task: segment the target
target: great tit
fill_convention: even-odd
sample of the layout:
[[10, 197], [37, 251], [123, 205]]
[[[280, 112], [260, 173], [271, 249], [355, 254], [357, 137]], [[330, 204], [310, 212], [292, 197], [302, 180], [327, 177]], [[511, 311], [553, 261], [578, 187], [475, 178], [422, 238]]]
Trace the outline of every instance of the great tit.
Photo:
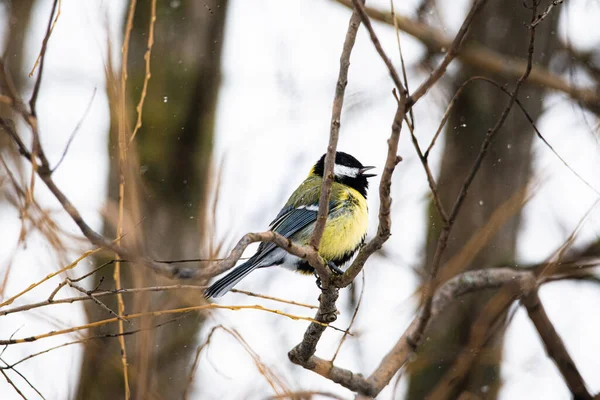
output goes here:
[[[343, 152], [337, 152], [334, 167], [334, 181], [332, 187], [328, 214], [324, 231], [319, 248], [319, 254], [335, 272], [341, 273], [341, 268], [349, 261], [365, 240], [368, 224], [368, 209], [366, 200], [368, 185], [368, 178], [376, 175], [364, 173], [375, 167], [363, 166], [355, 157]], [[295, 191], [270, 225], [270, 230], [276, 232], [298, 244], [305, 245], [309, 243], [317, 218], [324, 168], [325, 156], [324, 154], [312, 168], [307, 178]], [[205, 298], [221, 297], [240, 281], [255, 269], [273, 266], [280, 266], [306, 274], [313, 274], [314, 270], [307, 261], [288, 253], [273, 243], [264, 242], [259, 245], [257, 252], [249, 259], [210, 286], [205, 292]]]

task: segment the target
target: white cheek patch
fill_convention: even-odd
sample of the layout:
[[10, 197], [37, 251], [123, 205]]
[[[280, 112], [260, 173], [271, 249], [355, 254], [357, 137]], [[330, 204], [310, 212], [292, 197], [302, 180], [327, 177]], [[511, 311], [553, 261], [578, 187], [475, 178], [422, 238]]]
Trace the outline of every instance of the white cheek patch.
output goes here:
[[334, 174], [338, 177], [347, 177], [354, 178], [358, 176], [359, 174], [359, 169], [357, 168], [344, 166], [342, 165], [335, 164], [334, 167]]

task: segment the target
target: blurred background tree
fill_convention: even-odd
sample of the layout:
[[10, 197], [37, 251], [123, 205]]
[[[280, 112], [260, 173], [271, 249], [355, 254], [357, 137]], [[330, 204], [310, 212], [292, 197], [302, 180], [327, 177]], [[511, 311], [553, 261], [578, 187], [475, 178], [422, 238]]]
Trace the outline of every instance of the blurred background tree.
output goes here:
[[[175, 259], [208, 257], [206, 244], [212, 234], [203, 230], [207, 203], [207, 188], [210, 176], [216, 104], [220, 82], [220, 63], [227, 6], [227, 0], [158, 2], [151, 70], [151, 78], [143, 110], [142, 126], [135, 138], [136, 151], [131, 146], [125, 176], [125, 200], [126, 218], [124, 243], [156, 259]], [[199, 315], [193, 314], [158, 329], [148, 329], [126, 339], [130, 386], [133, 399], [181, 398], [187, 384], [197, 336], [202, 320]], [[81, 399], [124, 398], [124, 384], [118, 341], [109, 338], [87, 343], [81, 366], [82, 370], [77, 395]], [[151, 1], [137, 2], [130, 43], [127, 109], [133, 112], [139, 100], [146, 72], [144, 56], [147, 49], [149, 23], [151, 16]], [[118, 96], [120, 80], [109, 71], [107, 80], [111, 111], [109, 194], [105, 233], [110, 237], [116, 237], [117, 206], [119, 197]], [[157, 293], [142, 293], [125, 297], [125, 312], [130, 313], [198, 305], [202, 296], [173, 291]], [[124, 287], [151, 286], [170, 283], [143, 268], [134, 268], [124, 265], [121, 269]], [[125, 325], [125, 329], [150, 328], [165, 319], [149, 318]], [[96, 281], [103, 279], [102, 287], [115, 288], [112, 271], [106, 268], [97, 274]], [[90, 305], [86, 310], [90, 321], [107, 318], [106, 312], [95, 305]], [[127, 141], [135, 123], [136, 115], [131, 113]], [[106, 333], [110, 328], [101, 328], [90, 334]], [[108, 304], [112, 309], [117, 309], [113, 298]]]
[[[24, 53], [24, 47], [26, 36], [30, 22], [32, 11], [34, 8], [35, 0], [23, 0], [10, 2], [6, 4], [8, 10], [4, 47], [2, 52], [6, 66], [10, 72], [14, 85], [19, 92], [22, 92], [25, 81], [25, 75], [30, 71], [26, 71], [30, 66], [23, 65]], [[3, 118], [12, 118], [13, 114], [12, 110], [5, 104], [0, 102], [0, 116]], [[9, 141], [8, 135], [0, 135], [0, 153]], [[0, 85], [4, 88], [8, 84], [4, 79], [0, 78]]]
[[[532, 162], [531, 144], [535, 134], [531, 125], [515, 105], [501, 128], [470, 188], [463, 207], [451, 232], [448, 247], [441, 262], [440, 275], [447, 279], [462, 271], [514, 263], [521, 216], [523, 194], [531, 178]], [[451, 209], [476, 158], [485, 135], [498, 119], [508, 100], [497, 88], [485, 82], [477, 81], [468, 86], [457, 99], [446, 125], [440, 173], [437, 179], [440, 198], [446, 210]], [[423, 399], [451, 367], [459, 353], [466, 350], [471, 327], [494, 292], [488, 292], [466, 295], [460, 302], [456, 302], [425, 333], [426, 338], [415, 362], [410, 365], [409, 399]], [[526, 59], [531, 12], [519, 2], [489, 1], [471, 26], [470, 38], [509, 58]], [[495, 398], [501, 385], [500, 372], [504, 329], [500, 329], [489, 341], [462, 382], [456, 386], [457, 392], [448, 394], [448, 398], [456, 398], [465, 391], [487, 399]], [[534, 63], [547, 67], [560, 45], [556, 33], [560, 10], [554, 10], [536, 32]], [[487, 76], [512, 90], [516, 80], [492, 75], [488, 72], [462, 63], [453, 79], [453, 86], [449, 92], [452, 96], [462, 83], [474, 76]], [[543, 111], [544, 89], [525, 83], [519, 94], [519, 99], [535, 121]], [[431, 224], [428, 229], [425, 260], [422, 267], [426, 272], [432, 263], [441, 227], [437, 212], [432, 203], [430, 210]], [[481, 238], [487, 236], [487, 242], [473, 254], [464, 254], [468, 242], [477, 236]], [[449, 262], [461, 252], [462, 262], [458, 265]], [[491, 218], [504, 205], [505, 209], [500, 219]], [[542, 1], [539, 9], [543, 10], [550, 2]], [[488, 225], [495, 219], [495, 225]]]

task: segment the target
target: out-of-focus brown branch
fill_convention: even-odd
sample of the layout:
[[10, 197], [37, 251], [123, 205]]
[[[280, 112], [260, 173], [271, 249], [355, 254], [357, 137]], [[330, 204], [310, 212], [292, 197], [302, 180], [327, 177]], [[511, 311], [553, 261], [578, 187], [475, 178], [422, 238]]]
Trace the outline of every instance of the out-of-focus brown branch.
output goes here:
[[585, 383], [574, 362], [567, 350], [561, 338], [549, 319], [541, 302], [537, 290], [534, 290], [523, 298], [523, 305], [526, 307], [529, 317], [534, 324], [544, 344], [547, 354], [555, 363], [574, 397], [574, 398], [584, 400], [591, 400], [592, 398], [585, 385]]
[[[245, 310], [256, 310], [271, 313], [289, 318], [293, 320], [299, 320], [313, 322], [317, 322], [312, 318], [286, 313], [280, 310], [264, 307], [258, 304], [252, 305], [222, 305], [214, 303], [164, 310], [137, 313], [126, 315], [129, 320], [150, 316], [155, 317], [174, 314], [183, 314], [196, 311], [212, 309], [225, 309], [234, 311]], [[21, 338], [0, 339], [0, 345], [13, 345], [31, 342], [50, 337], [53, 337], [84, 330], [113, 323], [118, 322], [119, 318], [110, 318], [74, 327], [52, 331], [37, 335]], [[327, 327], [344, 333], [344, 330], [322, 323]]]
[[447, 52], [439, 66], [433, 70], [430, 75], [412, 94], [409, 100], [409, 104], [413, 104], [425, 94], [445, 73], [448, 66], [460, 52], [464, 41], [474, 18], [486, 3], [486, 0], [476, 0], [471, 7], [470, 11], [465, 18], [458, 32], [448, 48]]
[[559, 336], [544, 310], [537, 293], [537, 287], [540, 277], [535, 277], [535, 271], [515, 274], [512, 281], [506, 281], [506, 287], [489, 301], [471, 328], [469, 344], [444, 377], [427, 397], [431, 400], [443, 400], [448, 399], [448, 394], [453, 392], [453, 387], [458, 384], [472, 363], [495, 329], [495, 325], [500, 321], [500, 317], [516, 299], [521, 298], [530, 318], [535, 326], [550, 358], [555, 362], [569, 389], [576, 399], [591, 400], [592, 396], [587, 390], [582, 377]]
[[272, 369], [263, 362], [258, 355], [237, 330], [220, 325], [219, 325], [212, 328], [204, 342], [197, 348], [195, 359], [190, 372], [187, 385], [183, 397], [184, 400], [188, 398], [190, 389], [194, 378], [201, 352], [210, 345], [210, 341], [217, 330], [221, 330], [229, 334], [245, 351], [252, 359], [258, 371], [267, 381], [277, 396], [285, 396], [286, 393], [290, 393], [291, 391], [287, 386], [284, 380]]
[[450, 400], [451, 393], [453, 393], [455, 387], [460, 384], [481, 349], [490, 337], [490, 333], [496, 330], [498, 323], [502, 321], [501, 317], [510, 305], [525, 292], [528, 292], [536, 283], [531, 274], [524, 279], [520, 279], [509, 283], [486, 304], [476, 321], [471, 325], [468, 350], [461, 353], [452, 366], [431, 392], [425, 397], [429, 400]]
[[[120, 246], [123, 233], [124, 224], [125, 200], [125, 186], [126, 180], [125, 175], [126, 167], [128, 163], [127, 128], [127, 115], [126, 111], [127, 103], [126, 90], [127, 86], [129, 49], [131, 34], [133, 27], [133, 19], [136, 8], [136, 0], [131, 0], [129, 5], [126, 25], [122, 48], [122, 59], [120, 81], [120, 90], [117, 97], [118, 103], [118, 122], [117, 126], [118, 134], [118, 179], [119, 183], [118, 188], [118, 208], [116, 245]], [[118, 320], [118, 325], [120, 354], [123, 376], [125, 400], [129, 400], [131, 395], [129, 380], [127, 353], [122, 320]], [[113, 275], [116, 289], [122, 289], [121, 274], [120, 269], [121, 265], [119, 253], [115, 253], [116, 260]], [[117, 306], [119, 314], [123, 314], [125, 309], [125, 304], [121, 293], [117, 294]], [[145, 94], [147, 83], [145, 79], [142, 95]]]
[[36, 357], [54, 350], [77, 344], [85, 343], [93, 340], [111, 338], [117, 337], [121, 335], [126, 336], [135, 334], [146, 330], [155, 329], [174, 322], [186, 316], [183, 314], [176, 317], [149, 327], [131, 330], [127, 331], [122, 334], [116, 333], [111, 333], [93, 336], [89, 336], [83, 339], [68, 342], [55, 346], [46, 349], [29, 355], [17, 361], [0, 368], [0, 370], [14, 370], [14, 367]]
[[[149, 287], [116, 289], [99, 291], [95, 290], [90, 292], [95, 298], [106, 297], [120, 294], [128, 294], [144, 292], [155, 292], [176, 290], [183, 291], [204, 291], [207, 286], [185, 285], [177, 285], [155, 286]], [[56, 288], [46, 300], [15, 307], [8, 309], [0, 310], [0, 316], [26, 311], [52, 305], [61, 304], [68, 304], [76, 302], [92, 300], [89, 295], [70, 297], [58, 299], [53, 299], [57, 291]], [[311, 309], [319, 309], [314, 305], [306, 304], [279, 298], [250, 292], [233, 288], [230, 292], [239, 293], [247, 296], [265, 299], [273, 301]], [[67, 285], [67, 280], [60, 283], [57, 289], [59, 289]], [[72, 283], [76, 279], [70, 279]]]
[[[429, 279], [423, 291], [422, 301], [424, 305], [420, 314], [420, 320], [418, 328], [410, 339], [415, 345], [419, 344], [421, 340], [430, 315], [432, 296], [436, 283], [437, 275], [441, 262], [442, 256], [446, 248], [450, 234], [459, 212], [460, 212], [470, 186], [478, 171], [485, 157], [494, 138], [504, 123], [517, 98], [519, 90], [522, 85], [528, 77], [532, 69], [535, 38], [535, 27], [530, 27], [530, 34], [528, 51], [527, 66], [521, 77], [518, 80], [515, 86], [502, 113], [493, 127], [487, 132], [473, 165], [464, 182], [457, 198], [439, 236], [437, 245], [432, 262]], [[532, 12], [532, 22], [535, 18], [538, 3], [534, 1]]]
[[129, 145], [133, 142], [139, 129], [142, 125], [142, 114], [144, 103], [146, 96], [149, 82], [151, 75], [150, 63], [151, 59], [152, 48], [154, 44], [154, 28], [156, 20], [156, 12], [157, 0], [151, 0], [151, 7], [149, 27], [147, 47], [144, 57], [145, 63], [145, 72], [143, 85], [138, 104], [136, 108], [137, 114], [137, 121], [129, 140]]
[[[155, 261], [147, 257], [136, 254], [126, 248], [115, 243], [92, 229], [83, 218], [77, 209], [57, 186], [52, 178], [52, 171], [48, 164], [38, 163], [14, 129], [14, 125], [3, 119], [1, 127], [6, 131], [16, 144], [20, 153], [34, 165], [37, 174], [79, 228], [84, 236], [94, 245], [118, 254], [121, 258], [147, 267], [161, 275], [178, 279], [203, 279], [215, 276], [233, 267], [249, 244], [260, 241], [273, 242], [292, 254], [307, 260], [317, 270], [326, 268], [321, 258], [316, 250], [309, 246], [301, 246], [278, 234], [270, 231], [261, 233], [249, 233], [240, 239], [228, 257], [220, 261], [212, 262], [205, 268], [185, 268]], [[31, 117], [24, 108], [20, 107], [14, 109], [23, 114], [26, 120]], [[30, 125], [31, 129], [37, 131], [37, 126]]]
[[[468, 64], [508, 78], [519, 78], [527, 68], [527, 61], [523, 59], [517, 59], [496, 52], [478, 43], [471, 42], [465, 44], [458, 55], [459, 59]], [[572, 85], [561, 77], [540, 66], [533, 66], [529, 77], [528, 83], [563, 92], [573, 99], [579, 102], [585, 107], [596, 113], [600, 112], [600, 94], [596, 89], [579, 87]], [[452, 41], [442, 32], [424, 23], [396, 14], [396, 23], [399, 29], [421, 41], [431, 52], [442, 52], [450, 47]], [[394, 20], [389, 12], [372, 7], [365, 7], [367, 14], [374, 19], [394, 26]], [[352, 0], [335, 0], [346, 7], [352, 7]]]

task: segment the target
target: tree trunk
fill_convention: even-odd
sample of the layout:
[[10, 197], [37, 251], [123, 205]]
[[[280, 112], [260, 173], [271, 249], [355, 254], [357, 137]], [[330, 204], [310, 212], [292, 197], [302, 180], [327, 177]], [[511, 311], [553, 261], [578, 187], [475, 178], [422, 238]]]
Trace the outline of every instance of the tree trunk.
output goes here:
[[[201, 250], [211, 234], [202, 228], [207, 205], [206, 194], [209, 181], [217, 95], [220, 81], [220, 62], [227, 0], [158, 2], [151, 70], [151, 78], [143, 110], [143, 124], [136, 136], [137, 151], [132, 147], [129, 152], [126, 172], [124, 244], [157, 259], [174, 259], [206, 257]], [[147, 329], [127, 337], [126, 346], [132, 399], [181, 399], [186, 387], [192, 358], [196, 348], [196, 336], [203, 320], [193, 312], [159, 328], [153, 327], [172, 318], [147, 318], [124, 324], [124, 330]], [[125, 388], [118, 340], [113, 338], [88, 341], [85, 348], [77, 399], [109, 399], [124, 398]], [[137, 116], [135, 111], [146, 75], [144, 57], [147, 47], [151, 1], [137, 1], [129, 54], [129, 120], [128, 139]], [[109, 200], [105, 233], [114, 237], [119, 190], [118, 112], [115, 100], [119, 82], [109, 80], [108, 89], [112, 118], [110, 151]], [[173, 291], [124, 297], [126, 313], [169, 309], [200, 304], [202, 296]], [[157, 276], [140, 266], [123, 264], [121, 270], [123, 287], [138, 287], [177, 283]], [[114, 288], [113, 271], [106, 268], [97, 274], [97, 281], [104, 277], [101, 288]], [[111, 317], [104, 310], [90, 305], [87, 309], [90, 321]], [[98, 335], [116, 331], [116, 327], [94, 329], [89, 335]], [[117, 311], [116, 298], [106, 304]]]
[[[447, 279], [463, 270], [490, 267], [503, 263], [514, 263], [516, 243], [520, 220], [519, 206], [505, 213], [505, 219], [495, 226], [488, 225], [485, 229], [496, 230], [483, 247], [460, 265], [461, 271], [449, 271], [449, 260], [463, 250], [469, 240], [487, 234], [480, 231], [490, 220], [492, 213], [524, 189], [530, 177], [532, 160], [530, 147], [535, 133], [516, 105], [500, 130], [468, 192], [464, 205], [452, 231], [439, 273]], [[438, 180], [440, 197], [446, 210], [450, 210], [476, 157], [485, 134], [496, 122], [509, 98], [495, 87], [483, 82], [476, 82], [468, 87], [458, 99], [446, 126], [444, 151]], [[467, 344], [470, 328], [493, 293], [465, 295], [425, 332], [426, 339], [415, 360], [409, 367], [411, 373], [407, 399], [422, 399], [434, 388]], [[489, 1], [472, 26], [470, 38], [506, 55], [508, 60], [512, 57], [526, 58], [529, 39], [528, 25], [532, 13], [519, 1]], [[463, 381], [457, 385], [457, 391], [446, 396], [451, 400], [466, 391], [483, 399], [495, 399], [501, 384], [500, 377], [503, 331], [499, 330], [487, 344]], [[537, 29], [534, 62], [546, 66], [558, 44], [556, 33], [558, 12], [554, 12]], [[518, 97], [535, 121], [542, 112], [543, 91], [536, 87], [524, 85]], [[431, 266], [441, 225], [433, 205], [431, 215], [435, 223], [429, 227], [424, 270]], [[456, 82], [460, 84], [472, 76], [487, 75], [485, 71], [462, 65]], [[499, 84], [508, 83], [512, 89], [515, 83], [492, 75]], [[543, 1], [540, 10], [548, 3]]]
[[[35, 0], [20, 0], [8, 3], [9, 13], [6, 19], [6, 43], [2, 53], [16, 89], [22, 94], [26, 74], [31, 66], [24, 66], [23, 61], [25, 49], [24, 46], [26, 37]], [[4, 103], [0, 101], [0, 117], [8, 119], [13, 119], [14, 114], [11, 108]], [[9, 141], [9, 135], [0, 135], [0, 150], [3, 150]], [[5, 87], [7, 83], [0, 79], [0, 86]]]

